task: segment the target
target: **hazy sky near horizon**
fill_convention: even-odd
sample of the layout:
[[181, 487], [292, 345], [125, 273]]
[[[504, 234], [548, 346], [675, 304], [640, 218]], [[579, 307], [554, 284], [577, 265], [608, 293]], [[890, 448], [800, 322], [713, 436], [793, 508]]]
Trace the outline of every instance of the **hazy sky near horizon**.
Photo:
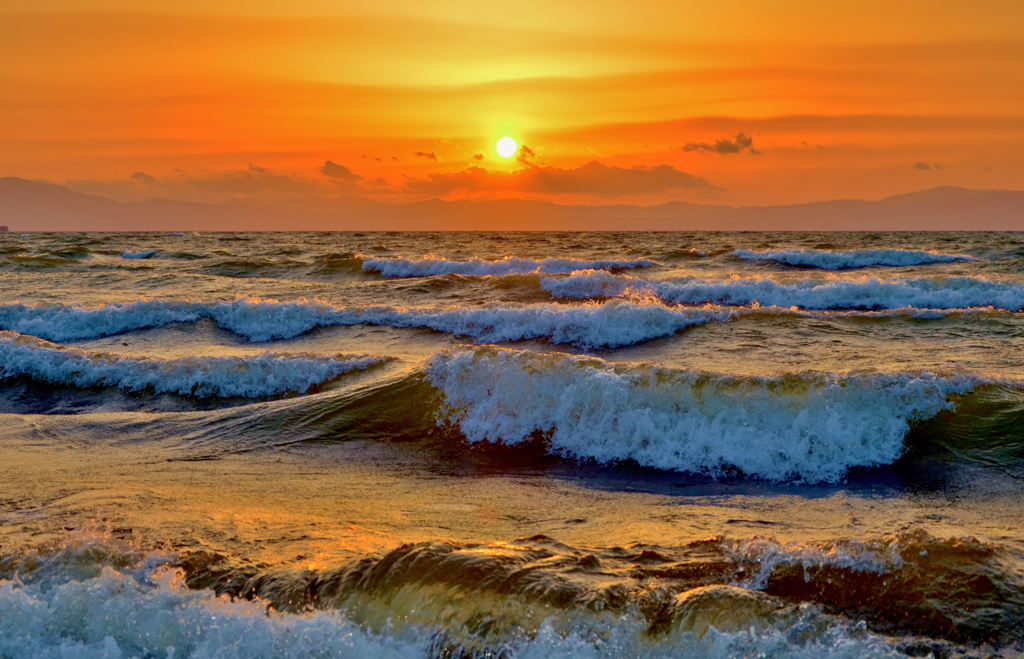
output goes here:
[[[494, 2], [434, 0], [380, 2], [244, 0], [33, 0], [0, 2], [0, 175], [45, 180], [120, 199], [158, 197], [210, 201], [357, 194], [384, 200], [525, 197], [572, 203], [657, 203], [674, 199], [735, 205], [792, 203], [838, 198], [876, 198], [943, 185], [1020, 189], [1024, 176], [1024, 8], [1020, 1], [704, 1], [620, 0]], [[515, 158], [500, 158], [494, 144], [505, 135], [522, 145]]]

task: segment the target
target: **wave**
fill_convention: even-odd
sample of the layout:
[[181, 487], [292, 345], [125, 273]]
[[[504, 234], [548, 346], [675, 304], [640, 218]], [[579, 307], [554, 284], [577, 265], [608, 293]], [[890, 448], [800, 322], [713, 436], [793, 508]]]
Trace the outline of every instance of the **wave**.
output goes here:
[[486, 260], [475, 258], [465, 261], [457, 261], [431, 256], [416, 260], [405, 258], [383, 258], [360, 255], [363, 261], [362, 270], [375, 271], [386, 277], [421, 277], [448, 274], [456, 274], [476, 276], [495, 276], [532, 273], [561, 274], [584, 270], [613, 270], [642, 268], [659, 265], [655, 262], [647, 259], [601, 260], [588, 261], [575, 259], [547, 258], [541, 260], [508, 256], [499, 260]]
[[255, 356], [237, 357], [207, 357], [194, 356], [171, 359], [136, 357], [107, 353], [91, 353], [7, 331], [0, 331], [0, 380], [21, 377], [49, 383], [79, 387], [113, 387], [132, 392], [149, 391], [157, 394], [169, 393], [200, 398], [213, 397], [261, 398], [289, 393], [306, 393], [312, 388], [355, 370], [362, 370], [386, 360], [381, 356], [360, 356], [263, 353]]
[[710, 308], [669, 308], [664, 305], [615, 300], [599, 304], [567, 305], [548, 303], [520, 306], [500, 305], [478, 308], [432, 309], [406, 309], [387, 306], [345, 308], [314, 301], [281, 302], [254, 298], [245, 298], [229, 302], [210, 303], [175, 301], [140, 301], [89, 308], [76, 305], [56, 305], [33, 307], [21, 304], [0, 305], [0, 327], [54, 341], [80, 340], [207, 318], [211, 319], [220, 327], [256, 342], [292, 338], [319, 327], [366, 324], [402, 328], [425, 328], [479, 341], [504, 342], [537, 339], [589, 348], [616, 347], [674, 334], [687, 327], [713, 321], [727, 321], [735, 315], [730, 311]]
[[332, 611], [308, 615], [271, 614], [263, 603], [219, 597], [209, 590], [190, 590], [180, 582], [179, 572], [159, 567], [166, 560], [158, 556], [149, 568], [126, 574], [106, 565], [96, 577], [70, 580], [49, 590], [0, 579], [0, 656], [44, 659], [99, 657], [278, 657], [321, 656], [352, 658], [408, 659], [425, 656], [429, 637], [403, 639], [369, 633]]
[[863, 249], [847, 251], [830, 251], [815, 249], [789, 249], [773, 251], [755, 251], [739, 249], [732, 252], [733, 256], [748, 261], [762, 262], [771, 261], [787, 265], [832, 270], [863, 268], [876, 266], [895, 267], [964, 261], [977, 261], [976, 258], [966, 255], [955, 255], [916, 250], [890, 249]]
[[174, 323], [195, 322], [202, 318], [209, 305], [201, 303], [172, 301], [152, 301], [141, 299], [131, 303], [112, 303], [92, 308], [77, 304], [55, 304], [43, 306], [31, 306], [18, 303], [0, 304], [0, 328], [32, 335], [53, 341], [67, 341], [96, 338], [148, 328], [166, 326]]
[[[955, 656], [947, 640], [982, 648], [1020, 648], [1021, 584], [1000, 563], [1000, 547], [968, 538], [938, 539], [916, 530], [875, 540], [804, 544], [761, 538], [710, 538], [680, 546], [572, 547], [545, 536], [522, 537], [510, 542], [461, 543], [439, 542], [407, 543], [383, 553], [358, 557], [343, 565], [257, 567], [203, 549], [181, 556], [165, 550], [150, 551], [106, 535], [95, 539], [77, 531], [60, 548], [0, 556], [0, 655], [43, 657], [96, 656], [167, 657], [251, 656], [588, 658], [642, 657], [868, 657]], [[756, 589], [736, 582], [750, 571], [768, 578]]]
[[138, 252], [124, 251], [121, 252], [121, 257], [127, 259], [149, 259], [161, 251], [158, 248], [153, 250], [139, 251]]
[[722, 475], [732, 470], [770, 481], [839, 482], [851, 468], [889, 465], [906, 452], [903, 441], [912, 421], [926, 419], [953, 407], [950, 395], [961, 395], [993, 380], [963, 375], [940, 376], [928, 373], [873, 373], [854, 375], [806, 372], [775, 376], [743, 377], [641, 364], [617, 365], [595, 358], [484, 347], [439, 352], [426, 365], [428, 380], [444, 394], [443, 421], [457, 427], [468, 441], [518, 444], [543, 437], [554, 454], [606, 463], [632, 460], [644, 467]]
[[[694, 594], [680, 606], [680, 622], [674, 629], [651, 638], [645, 619], [633, 613], [616, 617], [537, 610], [539, 618], [531, 634], [515, 629], [499, 637], [500, 623], [485, 615], [457, 628], [451, 612], [430, 627], [430, 617], [414, 610], [377, 629], [359, 624], [338, 611], [284, 612], [269, 609], [265, 602], [217, 596], [212, 590], [190, 590], [179, 580], [180, 571], [159, 567], [123, 573], [108, 566], [96, 577], [71, 580], [49, 591], [12, 581], [0, 581], [0, 652], [3, 656], [54, 659], [72, 657], [174, 657], [180, 659], [212, 657], [334, 657], [340, 659], [421, 659], [425, 657], [501, 657], [507, 659], [613, 659], [619, 657], [703, 657], [717, 659], [740, 656], [783, 656], [798, 659], [894, 659], [907, 656], [884, 637], [857, 629], [854, 624], [820, 614], [812, 607], [802, 612], [773, 598], [734, 588]], [[502, 614], [501, 602], [478, 602], [481, 611]], [[399, 600], [377, 608], [403, 611], [407, 603]], [[738, 606], [754, 598], [761, 606]], [[462, 603], [466, 609], [475, 601], [470, 597]]]
[[664, 256], [670, 259], [701, 259], [709, 256], [712, 254], [694, 247], [692, 247], [687, 250], [681, 249], [669, 251]]
[[655, 281], [598, 271], [584, 271], [560, 278], [542, 278], [541, 287], [554, 297], [583, 299], [604, 297], [654, 299], [670, 304], [756, 305], [819, 310], [849, 309], [892, 310], [910, 307], [920, 309], [962, 309], [984, 307], [1016, 312], [1024, 310], [1024, 285], [972, 277], [915, 278], [886, 280], [870, 277], [853, 280], [828, 280], [808, 279], [786, 284], [763, 278], [741, 278], [722, 280], [691, 279], [670, 281]]

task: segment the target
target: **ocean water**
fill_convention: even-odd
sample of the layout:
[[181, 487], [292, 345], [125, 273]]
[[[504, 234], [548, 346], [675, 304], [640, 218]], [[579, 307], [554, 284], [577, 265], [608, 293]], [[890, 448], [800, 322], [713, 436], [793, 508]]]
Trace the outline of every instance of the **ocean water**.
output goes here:
[[493, 657], [1011, 657], [1024, 650], [1024, 233], [429, 233], [91, 234], [0, 234], [0, 657]]

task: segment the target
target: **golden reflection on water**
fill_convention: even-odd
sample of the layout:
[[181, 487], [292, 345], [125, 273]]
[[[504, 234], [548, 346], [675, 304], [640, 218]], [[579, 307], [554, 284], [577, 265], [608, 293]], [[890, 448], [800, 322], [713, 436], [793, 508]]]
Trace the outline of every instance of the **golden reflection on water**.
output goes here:
[[637, 542], [674, 547], [710, 536], [742, 537], [767, 536], [781, 541], [824, 542], [840, 538], [880, 538], [896, 529], [919, 528], [937, 537], [968, 535], [1020, 544], [1024, 502], [1013, 493], [976, 500], [948, 498], [940, 492], [919, 495], [881, 496], [838, 489], [826, 496], [810, 497], [773, 490], [730, 494], [728, 487], [717, 488], [718, 495], [684, 496], [594, 488], [588, 481], [533, 474], [443, 475], [402, 447], [358, 442], [229, 455], [216, 460], [174, 461], [142, 453], [134, 446], [93, 445], [56, 450], [51, 445], [7, 442], [2, 450], [7, 478], [0, 480], [0, 538], [6, 546], [30, 546], [61, 539], [67, 529], [131, 526], [146, 542], [183, 551], [204, 549], [265, 565], [334, 566], [355, 556], [389, 550], [403, 543], [437, 540], [490, 543], [477, 551], [495, 556], [521, 549], [513, 540], [542, 534], [575, 547], [613, 547]]

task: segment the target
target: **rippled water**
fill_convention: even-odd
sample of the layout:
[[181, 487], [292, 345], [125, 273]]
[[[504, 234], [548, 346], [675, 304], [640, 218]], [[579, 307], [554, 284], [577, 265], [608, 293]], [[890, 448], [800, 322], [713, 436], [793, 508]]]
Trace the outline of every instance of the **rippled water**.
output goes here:
[[522, 233], [139, 234], [0, 234], [0, 657], [392, 656], [397, 657], [1018, 656], [1024, 648], [1024, 234]]

